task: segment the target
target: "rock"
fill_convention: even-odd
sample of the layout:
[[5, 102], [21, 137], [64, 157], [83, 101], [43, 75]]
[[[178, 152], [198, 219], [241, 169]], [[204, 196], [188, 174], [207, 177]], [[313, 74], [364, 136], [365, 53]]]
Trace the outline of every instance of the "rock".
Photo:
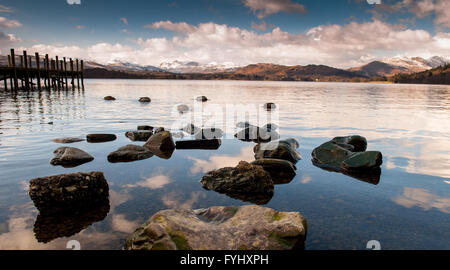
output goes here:
[[307, 231], [307, 221], [299, 212], [279, 212], [272, 209], [254, 205], [245, 206], [235, 207], [214, 206], [207, 209], [189, 210], [164, 210], [158, 212], [126, 239], [123, 249], [130, 250], [280, 250], [303, 249]]
[[[248, 196], [251, 202], [252, 195], [262, 194], [263, 198], [272, 197], [274, 188], [274, 184], [268, 172], [265, 171], [262, 166], [253, 165], [241, 160], [236, 167], [227, 167], [206, 173], [200, 181], [203, 187], [208, 190], [213, 190], [220, 193], [224, 193], [231, 197], [240, 199]], [[257, 201], [260, 201], [258, 197], [256, 197]], [[243, 197], [238, 195], [246, 195]]]
[[262, 127], [261, 128], [261, 129], [269, 132], [272, 131], [276, 131], [274, 130], [278, 129], [278, 125], [271, 123], [269, 123], [267, 124]]
[[68, 137], [66, 138], [58, 138], [52, 139], [53, 142], [58, 143], [66, 144], [73, 143], [77, 142], [84, 141], [84, 139], [75, 137]]
[[251, 164], [256, 165], [262, 166], [264, 170], [268, 172], [270, 175], [274, 184], [285, 184], [290, 182], [296, 175], [296, 167], [290, 162], [285, 160], [279, 159], [268, 159], [264, 158], [251, 162]]
[[253, 125], [248, 122], [240, 122], [236, 124], [236, 127], [239, 128], [244, 128], [255, 127], [257, 126]]
[[196, 140], [207, 139], [220, 139], [224, 134], [222, 130], [218, 128], [205, 128], [200, 130], [196, 133], [195, 133], [194, 137]]
[[364, 137], [357, 135], [342, 137], [336, 137], [329, 141], [315, 148], [311, 154], [313, 164], [321, 168], [337, 172], [341, 172], [354, 178], [375, 184], [378, 184], [381, 173], [380, 167], [382, 163], [382, 154], [377, 151], [365, 151], [367, 147], [367, 141]]
[[145, 159], [149, 158], [153, 156], [153, 153], [146, 148], [141, 146], [135, 145], [126, 145], [113, 152], [110, 153], [107, 158], [109, 162], [115, 163], [118, 162], [128, 162]]
[[140, 97], [139, 100], [139, 102], [144, 103], [150, 103], [151, 101], [152, 100], [148, 97]]
[[52, 121], [50, 122], [49, 122], [46, 124], [52, 125], [55, 123]]
[[112, 96], [106, 96], [105, 95], [104, 100], [111, 101], [112, 101], [117, 99]]
[[172, 151], [175, 149], [175, 145], [170, 132], [166, 131], [162, 131], [154, 134], [150, 137], [144, 145], [144, 147], [148, 149], [154, 153], [159, 151], [164, 152]]
[[257, 143], [266, 142], [270, 142], [270, 141], [279, 139], [279, 134], [275, 131], [267, 131], [267, 129], [262, 129], [258, 127], [254, 126], [250, 126], [238, 132], [234, 135], [237, 139], [244, 141], [252, 141]]
[[99, 205], [87, 210], [71, 212], [69, 213], [60, 213], [49, 215], [39, 213], [34, 224], [33, 232], [37, 241], [43, 243], [47, 243], [55, 239], [65, 237], [69, 237], [74, 235], [85, 229], [95, 223], [104, 220], [109, 212], [110, 209], [109, 200], [104, 202]]
[[206, 96], [199, 96], [195, 98], [197, 99], [196, 100], [200, 102], [206, 102], [208, 100]]
[[269, 102], [269, 103], [264, 104], [264, 108], [268, 111], [276, 109], [276, 104], [274, 103]]
[[254, 146], [255, 159], [261, 159], [265, 158], [280, 159], [289, 161], [294, 164], [301, 159], [301, 154], [295, 149], [298, 147], [298, 143], [295, 139], [291, 138], [289, 139], [269, 142], [269, 143], [258, 144]]
[[92, 143], [99, 143], [113, 141], [117, 139], [116, 135], [112, 134], [88, 134], [86, 138], [87, 138], [87, 142]]
[[144, 130], [153, 131], [154, 127], [147, 125], [142, 125], [140, 126], [139, 127], [138, 125], [137, 130]]
[[103, 203], [108, 200], [109, 192], [109, 186], [102, 172], [92, 172], [88, 173], [77, 173], [56, 175], [47, 177], [38, 178], [30, 180], [29, 194], [37, 209], [43, 214], [49, 214], [65, 212], [72, 213], [76, 210], [91, 209], [96, 205]]
[[219, 139], [212, 139], [210, 140], [189, 140], [177, 141], [176, 144], [176, 149], [201, 149], [214, 150], [219, 148], [221, 144], [221, 140]]
[[348, 158], [343, 161], [341, 165], [343, 169], [352, 171], [367, 170], [378, 167], [382, 164], [382, 155], [380, 152], [376, 151], [368, 151], [364, 152], [358, 152], [352, 155]]
[[337, 137], [334, 138], [330, 141], [334, 142], [339, 145], [344, 144], [353, 146], [353, 150], [349, 149], [350, 151], [355, 152], [362, 152], [366, 151], [367, 147], [367, 142], [366, 138], [363, 137], [358, 135], [351, 135], [353, 136]]
[[55, 156], [50, 162], [50, 164], [55, 165], [61, 165], [64, 167], [75, 167], [77, 166], [85, 163], [94, 160], [94, 157], [93, 157], [84, 151], [80, 149], [71, 147], [59, 147], [53, 152]]
[[161, 133], [159, 132], [165, 131], [164, 127], [159, 127], [155, 129], [154, 133], [156, 134], [157, 133]]
[[132, 141], [147, 141], [153, 134], [153, 132], [151, 131], [146, 130], [142, 131], [143, 130], [139, 130], [137, 131], [129, 131], [125, 133], [125, 136], [131, 140]]
[[199, 131], [199, 129], [193, 124], [189, 124], [187, 125], [180, 130], [182, 130], [189, 134], [193, 135]]
[[177, 110], [181, 113], [185, 113], [185, 112], [189, 111], [189, 107], [188, 106], [184, 104], [181, 104], [177, 106]]

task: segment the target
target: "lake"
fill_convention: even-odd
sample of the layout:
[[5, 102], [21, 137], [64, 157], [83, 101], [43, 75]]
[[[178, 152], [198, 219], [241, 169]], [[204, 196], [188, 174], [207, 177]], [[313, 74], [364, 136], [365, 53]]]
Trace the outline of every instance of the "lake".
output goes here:
[[[65, 249], [68, 240], [79, 240], [82, 249], [121, 249], [126, 238], [138, 226], [159, 210], [171, 208], [183, 208], [196, 209], [219, 205], [225, 206], [251, 204], [202, 188], [199, 180], [208, 171], [228, 166], [235, 166], [240, 160], [253, 161], [253, 143], [240, 141], [233, 137], [235, 123], [224, 117], [209, 117], [205, 122], [222, 125], [227, 133], [218, 150], [176, 150], [168, 160], [154, 156], [148, 159], [129, 163], [109, 163], [106, 158], [109, 153], [131, 142], [124, 135], [126, 131], [135, 130], [137, 125], [150, 125], [175, 129], [180, 119], [189, 115], [179, 115], [173, 107], [177, 104], [186, 104], [192, 108], [197, 105], [193, 98], [203, 94], [210, 99], [203, 105], [223, 109], [230, 105], [249, 104], [259, 108], [266, 102], [276, 102], [277, 110], [268, 114], [278, 126], [281, 138], [294, 138], [299, 141], [302, 158], [296, 165], [298, 174], [291, 182], [275, 186], [274, 195], [264, 206], [280, 211], [298, 211], [307, 219], [308, 227], [305, 249], [365, 249], [369, 240], [379, 240], [382, 249], [450, 249], [450, 86], [340, 83], [229, 81], [113, 80], [90, 80], [85, 80], [85, 90], [20, 92], [16, 94], [0, 90], [0, 249]], [[110, 187], [110, 206], [85, 216], [41, 220], [28, 194], [28, 185], [31, 178], [82, 171], [103, 171]], [[378, 183], [365, 182], [339, 173], [326, 171], [314, 166], [311, 161], [311, 150], [336, 136], [358, 134], [368, 138], [368, 150], [377, 150], [383, 153], [382, 173]], [[85, 150], [95, 157], [93, 161], [74, 168], [66, 168], [50, 165], [54, 150], [63, 145], [52, 142], [54, 138], [79, 136], [84, 137], [89, 133], [115, 133], [118, 138], [112, 142], [92, 144], [85, 141], [67, 145]], [[153, 101], [149, 104], [139, 104], [138, 97], [149, 96]], [[109, 95], [116, 97], [116, 101], [104, 101], [103, 97]], [[191, 137], [184, 133], [184, 139]]]

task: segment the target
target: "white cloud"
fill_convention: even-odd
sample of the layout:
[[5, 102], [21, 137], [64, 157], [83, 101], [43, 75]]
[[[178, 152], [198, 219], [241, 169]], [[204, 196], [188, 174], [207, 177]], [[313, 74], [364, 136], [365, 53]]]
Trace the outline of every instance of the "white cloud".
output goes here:
[[22, 41], [21, 39], [12, 34], [7, 34], [3, 32], [0, 31], [0, 53], [3, 54], [7, 53], [11, 47]]
[[435, 55], [450, 57], [450, 34], [441, 32], [433, 35], [424, 30], [416, 30], [406, 29], [398, 25], [389, 24], [378, 20], [364, 23], [353, 22], [345, 25], [321, 25], [310, 29], [304, 34], [290, 34], [277, 27], [266, 33], [259, 33], [249, 30], [209, 22], [195, 26], [185, 23], [173, 23], [169, 21], [158, 22], [151, 24], [152, 28], [166, 29], [174, 32], [175, 36], [171, 38], [137, 38], [135, 47], [121, 44], [100, 43], [84, 48], [73, 46], [55, 46], [39, 44], [32, 47], [32, 50], [44, 53], [63, 55], [73, 57], [81, 57], [103, 63], [107, 63], [117, 60], [149, 65], [158, 65], [163, 62], [180, 61], [194, 61], [205, 64], [212, 62], [222, 63], [231, 62], [237, 65], [245, 65], [253, 63], [268, 62], [287, 65], [322, 64], [340, 67], [348, 67], [355, 66], [388, 56], [393, 56], [397, 55], [429, 57]]
[[380, 4], [383, 2], [380, 0], [367, 0], [368, 4]]
[[0, 5], [0, 12], [5, 13], [12, 13], [14, 12], [13, 9], [12, 9], [9, 7], [2, 5]]
[[81, 5], [81, 0], [67, 0], [67, 3], [70, 5]]
[[307, 12], [304, 6], [298, 3], [294, 3], [289, 0], [243, 0], [244, 5], [250, 8], [256, 15], [260, 19], [275, 13], [282, 12], [297, 13], [301, 14]]
[[131, 184], [124, 186], [127, 187], [131, 188], [138, 187], [142, 187], [152, 189], [159, 189], [163, 187], [171, 182], [171, 180], [168, 176], [164, 175], [157, 175], [145, 179], [142, 181], [140, 181], [135, 184]]
[[446, 197], [443, 197], [433, 194], [429, 191], [425, 189], [405, 187], [402, 195], [396, 197], [392, 200], [396, 203], [407, 208], [410, 208], [415, 206], [423, 209], [427, 211], [433, 208], [435, 208], [440, 211], [446, 213], [450, 213], [450, 199]]
[[0, 28], [14, 28], [21, 27], [22, 25], [21, 23], [15, 20], [10, 20], [4, 17], [0, 17]]
[[251, 28], [256, 30], [265, 31], [267, 30], [267, 25], [265, 21], [264, 21], [259, 24], [252, 22], [251, 23]]

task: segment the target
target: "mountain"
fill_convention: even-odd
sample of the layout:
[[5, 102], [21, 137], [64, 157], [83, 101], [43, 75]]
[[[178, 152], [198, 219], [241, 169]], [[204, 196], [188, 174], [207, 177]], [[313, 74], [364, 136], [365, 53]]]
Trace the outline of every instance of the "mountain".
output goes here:
[[388, 79], [395, 83], [403, 83], [426, 84], [443, 84], [450, 85], [450, 64], [445, 64], [447, 65], [437, 67], [430, 70], [409, 74], [398, 74], [393, 76]]
[[141, 65], [130, 63], [118, 61], [113, 63], [106, 65], [106, 68], [113, 70], [118, 70], [137, 71], [149, 71], [166, 72], [166, 70], [154, 66], [148, 65]]
[[201, 64], [197, 62], [191, 61], [190, 62], [184, 61], [186, 62], [176, 60], [171, 62], [164, 62], [160, 64], [159, 68], [170, 72], [177, 73], [208, 73], [227, 72], [235, 70], [236, 66], [232, 63], [227, 63], [219, 64], [214, 62], [207, 64]]
[[374, 61], [368, 64], [367, 64], [360, 67], [351, 68], [348, 70], [367, 77], [380, 77], [391, 76], [395, 74], [402, 73], [408, 73], [409, 71], [406, 67], [397, 66], [389, 64], [379, 61]]
[[387, 58], [382, 60], [382, 62], [395, 66], [406, 68], [410, 72], [419, 72], [435, 68], [439, 66], [444, 65], [450, 62], [449, 60], [443, 57], [433, 56], [433, 57], [426, 59], [419, 57], [401, 57]]

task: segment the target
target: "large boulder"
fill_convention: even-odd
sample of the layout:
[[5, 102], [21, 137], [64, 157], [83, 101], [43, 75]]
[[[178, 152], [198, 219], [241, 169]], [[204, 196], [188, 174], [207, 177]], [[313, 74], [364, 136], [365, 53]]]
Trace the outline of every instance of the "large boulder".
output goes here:
[[296, 167], [290, 162], [286, 160], [279, 159], [263, 158], [264, 159], [259, 159], [252, 162], [250, 164], [262, 166], [264, 170], [268, 172], [270, 175], [274, 184], [285, 184], [290, 182], [296, 175]]
[[298, 143], [294, 138], [290, 138], [284, 140], [274, 141], [267, 143], [262, 143], [255, 145], [254, 150], [255, 155], [255, 159], [261, 159], [265, 158], [280, 159], [289, 161], [294, 164], [300, 160], [302, 155], [297, 151]]
[[206, 209], [192, 210], [167, 210], [159, 211], [127, 238], [123, 247], [127, 250], [258, 250], [281, 250], [302, 249], [306, 238], [307, 228], [306, 219], [298, 212], [279, 212], [272, 209], [254, 205], [246, 205], [248, 206], [232, 207], [217, 206]]
[[220, 193], [224, 193], [228, 196], [246, 201], [259, 202], [265, 202], [268, 197], [269, 201], [273, 194], [274, 188], [274, 184], [269, 173], [264, 170], [262, 166], [253, 165], [241, 160], [236, 167], [227, 167], [212, 171], [205, 174], [200, 181], [203, 187], [208, 190], [213, 190]]
[[348, 158], [343, 161], [341, 165], [345, 170], [354, 171], [362, 170], [366, 170], [378, 167], [382, 164], [382, 155], [380, 152], [376, 151], [367, 151], [365, 152], [358, 152], [352, 155]]
[[67, 212], [72, 213], [78, 210], [90, 209], [96, 205], [103, 203], [108, 200], [109, 192], [109, 186], [102, 172], [92, 172], [88, 173], [80, 173], [64, 174], [38, 178], [30, 180], [29, 195], [37, 209], [43, 214], [51, 214], [63, 212]]
[[85, 137], [87, 138], [87, 142], [92, 143], [99, 143], [113, 141], [117, 139], [116, 135], [112, 134], [89, 134]]
[[204, 139], [206, 140], [180, 140], [176, 142], [176, 149], [199, 149], [210, 150], [214, 150], [219, 148], [221, 144], [221, 140], [219, 139], [214, 139], [208, 140]]
[[351, 151], [332, 141], [330, 141], [323, 144], [316, 148], [312, 152], [312, 157], [313, 163], [318, 165], [324, 167], [334, 168], [338, 170], [341, 168], [341, 163], [352, 155]]
[[84, 141], [84, 139], [76, 137], [68, 137], [64, 138], [56, 138], [51, 140], [56, 143], [68, 144], [78, 142]]
[[94, 157], [82, 150], [77, 148], [71, 147], [59, 147], [53, 152], [55, 156], [54, 157], [50, 162], [50, 164], [55, 165], [60, 165], [64, 167], [74, 167], [91, 161], [94, 160]]
[[175, 149], [175, 145], [172, 137], [170, 132], [168, 131], [163, 131], [156, 133], [151, 136], [143, 146], [153, 152], [154, 151], [170, 151]]
[[347, 148], [351, 151], [356, 152], [362, 152], [366, 151], [367, 147], [367, 142], [366, 138], [363, 137], [358, 135], [350, 135], [352, 136], [336, 137], [334, 138], [330, 141], [334, 142], [339, 145], [349, 145], [353, 146], [353, 148], [346, 146], [343, 148]]
[[107, 158], [109, 162], [115, 163], [118, 162], [129, 162], [133, 161], [146, 159], [152, 157], [153, 153], [146, 148], [141, 146], [135, 145], [126, 145], [113, 152], [110, 153]]
[[132, 141], [147, 141], [153, 134], [153, 132], [148, 130], [139, 130], [135, 131], [129, 131], [125, 133], [125, 136], [128, 138]]

